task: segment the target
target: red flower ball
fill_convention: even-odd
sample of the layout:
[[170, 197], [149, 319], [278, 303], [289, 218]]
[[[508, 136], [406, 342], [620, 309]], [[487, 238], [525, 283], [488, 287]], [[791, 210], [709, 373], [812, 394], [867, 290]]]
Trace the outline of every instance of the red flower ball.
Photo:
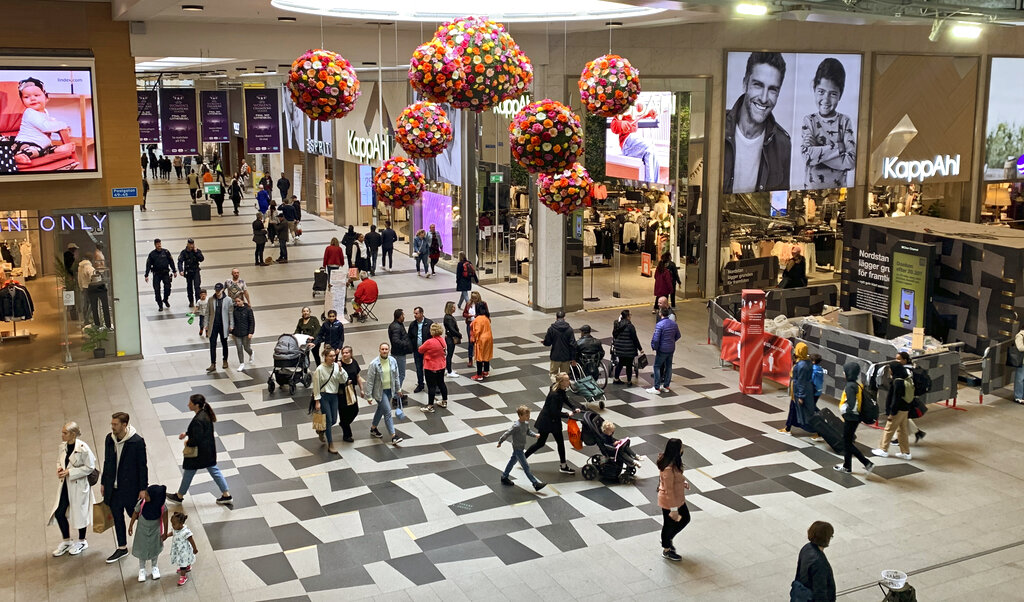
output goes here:
[[568, 169], [552, 175], [540, 174], [537, 181], [539, 201], [553, 211], [559, 214], [565, 214], [583, 207], [586, 200], [591, 196], [593, 184], [592, 179], [587, 170], [579, 163], [575, 163]]
[[624, 113], [636, 100], [641, 89], [639, 71], [631, 65], [628, 60], [618, 55], [610, 54], [598, 57], [587, 63], [582, 72], [578, 84], [585, 111], [605, 117], [612, 117]]
[[312, 119], [320, 121], [344, 117], [352, 110], [361, 93], [359, 80], [352, 65], [343, 57], [336, 53], [321, 49], [308, 51], [293, 62], [287, 82], [292, 102]]
[[429, 102], [418, 102], [404, 109], [396, 123], [395, 137], [396, 141], [406, 152], [411, 158], [425, 159], [434, 157], [442, 153], [454, 140], [452, 125], [445, 112], [439, 105]]
[[553, 174], [568, 169], [577, 161], [583, 149], [583, 141], [582, 130], [579, 118], [567, 107], [561, 103], [549, 99], [545, 99], [528, 105], [515, 115], [509, 127], [511, 151], [514, 159], [529, 172]]
[[426, 183], [425, 178], [420, 170], [411, 160], [400, 157], [393, 157], [386, 160], [376, 171], [374, 177], [374, 187], [379, 200], [389, 206], [399, 209], [414, 204], [422, 195]]

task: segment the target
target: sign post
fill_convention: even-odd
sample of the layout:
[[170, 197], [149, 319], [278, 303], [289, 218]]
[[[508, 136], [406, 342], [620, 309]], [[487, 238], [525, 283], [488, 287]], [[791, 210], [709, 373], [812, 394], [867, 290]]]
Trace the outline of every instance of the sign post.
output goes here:
[[759, 289], [744, 289], [741, 294], [741, 329], [739, 345], [740, 379], [740, 392], [747, 394], [760, 394], [762, 390], [762, 366], [764, 351], [764, 322], [766, 306], [766, 293]]
[[641, 275], [645, 277], [651, 277], [651, 254], [645, 252], [641, 254]]

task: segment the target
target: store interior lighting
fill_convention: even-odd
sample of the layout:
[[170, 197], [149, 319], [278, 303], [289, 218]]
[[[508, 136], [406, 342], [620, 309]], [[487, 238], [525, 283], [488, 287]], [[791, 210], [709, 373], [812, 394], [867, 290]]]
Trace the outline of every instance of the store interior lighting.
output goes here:
[[768, 7], [764, 4], [746, 3], [741, 3], [736, 5], [735, 10], [738, 14], [750, 16], [762, 16], [766, 15], [768, 11]]
[[371, 4], [356, 0], [272, 0], [271, 4], [276, 8], [289, 11], [332, 17], [353, 19], [416, 22], [438, 22], [468, 15], [481, 15], [500, 22], [538, 22], [604, 20], [619, 18], [641, 17], [663, 12], [663, 8], [629, 5], [603, 0], [567, 0], [555, 4], [547, 0], [519, 0], [501, 5], [493, 4], [483, 11], [479, 2], [475, 0], [448, 0], [441, 5], [433, 5], [416, 0], [379, 0]]
[[951, 28], [951, 34], [954, 38], [963, 39], [976, 39], [980, 37], [982, 29], [980, 25], [974, 23], [964, 22], [959, 22]]

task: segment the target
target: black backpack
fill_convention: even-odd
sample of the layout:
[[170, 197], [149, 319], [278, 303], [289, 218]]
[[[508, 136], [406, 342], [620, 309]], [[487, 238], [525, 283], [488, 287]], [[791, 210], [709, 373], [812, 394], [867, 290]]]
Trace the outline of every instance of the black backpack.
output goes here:
[[932, 385], [932, 380], [926, 371], [922, 368], [918, 367], [914, 367], [911, 373], [914, 387], [914, 393], [915, 397], [922, 396], [931, 391]]
[[861, 387], [861, 406], [859, 415], [860, 421], [864, 424], [874, 424], [878, 422], [879, 412], [879, 408], [876, 397], [877, 388], [873, 394], [868, 388]]

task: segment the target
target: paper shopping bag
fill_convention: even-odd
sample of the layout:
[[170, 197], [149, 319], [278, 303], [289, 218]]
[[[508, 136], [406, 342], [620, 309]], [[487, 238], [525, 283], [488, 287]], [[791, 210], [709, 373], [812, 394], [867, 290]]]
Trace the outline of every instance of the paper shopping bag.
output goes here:
[[113, 525], [113, 515], [111, 510], [106, 503], [100, 502], [93, 505], [93, 529], [95, 533], [102, 533], [110, 529]]

